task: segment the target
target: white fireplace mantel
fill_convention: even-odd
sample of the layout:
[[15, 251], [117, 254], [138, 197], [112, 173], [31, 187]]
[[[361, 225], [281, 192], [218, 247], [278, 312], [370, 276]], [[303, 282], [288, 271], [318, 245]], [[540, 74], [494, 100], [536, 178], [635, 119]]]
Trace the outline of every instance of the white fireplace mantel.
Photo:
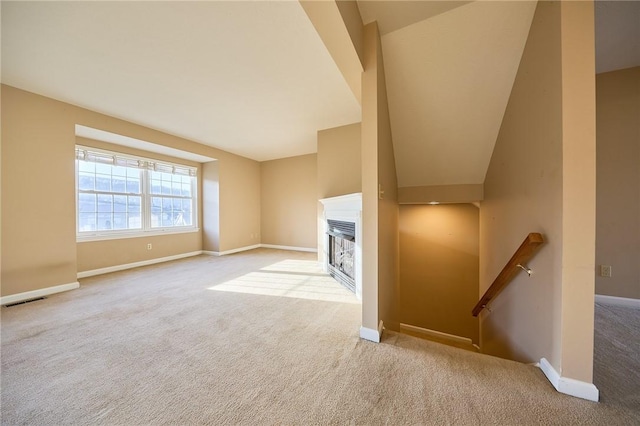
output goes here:
[[362, 193], [354, 193], [340, 196], [322, 199], [318, 200], [324, 205], [323, 222], [323, 244], [320, 253], [320, 261], [325, 271], [328, 271], [327, 266], [329, 238], [327, 233], [328, 229], [327, 220], [334, 220], [355, 223], [355, 273], [356, 295], [360, 301], [362, 298]]

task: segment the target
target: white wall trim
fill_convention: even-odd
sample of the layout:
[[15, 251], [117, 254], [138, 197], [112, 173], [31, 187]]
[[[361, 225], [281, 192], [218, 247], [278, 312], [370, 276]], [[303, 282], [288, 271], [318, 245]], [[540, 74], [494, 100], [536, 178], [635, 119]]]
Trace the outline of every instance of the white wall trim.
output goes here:
[[379, 323], [378, 330], [368, 328], [361, 326], [360, 329], [360, 337], [366, 340], [368, 340], [376, 343], [380, 342], [384, 327], [383, 328], [383, 323], [382, 319]]
[[597, 402], [599, 399], [599, 391], [594, 384], [581, 381], [561, 376], [545, 358], [541, 358], [539, 365], [540, 368], [557, 391], [565, 394], [584, 399]]
[[257, 244], [255, 245], [247, 246], [220, 252], [212, 251], [202, 251], [203, 254], [211, 255], [216, 256], [222, 256], [235, 253], [256, 249], [261, 247], [261, 244]]
[[3, 305], [15, 303], [27, 300], [46, 296], [54, 294], [79, 288], [80, 286], [79, 282], [76, 282], [55, 286], [25, 292], [6, 296], [0, 297], [0, 305]]
[[317, 253], [317, 248], [296, 247], [294, 246], [272, 245], [273, 244], [260, 244], [260, 247], [265, 248], [284, 250], [295, 251], [308, 252], [312, 252]]
[[400, 323], [400, 331], [404, 330], [403, 329], [428, 336], [446, 340], [458, 343], [472, 345], [473, 343], [472, 339], [468, 338], [437, 331], [407, 324]]
[[190, 257], [199, 255], [203, 253], [202, 251], [195, 251], [193, 252], [183, 253], [181, 254], [158, 258], [148, 260], [102, 268], [86, 271], [78, 272], [77, 279], [114, 272], [144, 266]]
[[636, 299], [620, 297], [604, 295], [600, 295], [596, 294], [595, 297], [595, 302], [603, 304], [619, 306], [635, 308], [640, 309], [640, 299]]

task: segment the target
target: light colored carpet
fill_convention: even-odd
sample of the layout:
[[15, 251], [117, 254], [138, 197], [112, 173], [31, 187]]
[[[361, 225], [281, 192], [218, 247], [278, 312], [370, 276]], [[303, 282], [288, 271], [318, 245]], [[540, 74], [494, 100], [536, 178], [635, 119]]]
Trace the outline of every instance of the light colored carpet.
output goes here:
[[608, 404], [640, 410], [640, 310], [629, 307], [613, 306], [605, 304], [597, 303], [595, 311], [594, 358], [594, 383], [600, 391], [600, 400]]
[[476, 424], [639, 424], [639, 411], [603, 403], [593, 403], [557, 393], [537, 368], [458, 349], [387, 331], [380, 345], [358, 339], [361, 309], [336, 283], [317, 271], [313, 254], [261, 249], [219, 258], [204, 256], [81, 280], [82, 288], [28, 304], [2, 309], [2, 345], [1, 408], [2, 424], [56, 425], [237, 424], [247, 425], [266, 424], [308, 425], [313, 424], [453, 424], [457, 425]]

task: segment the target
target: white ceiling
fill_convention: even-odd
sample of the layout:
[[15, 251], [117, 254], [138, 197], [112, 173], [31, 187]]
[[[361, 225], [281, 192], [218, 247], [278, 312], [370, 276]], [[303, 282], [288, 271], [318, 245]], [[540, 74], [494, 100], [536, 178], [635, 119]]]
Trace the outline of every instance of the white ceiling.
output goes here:
[[358, 122], [361, 118], [361, 108], [298, 2], [6, 2], [2, 1], [2, 83], [67, 102], [261, 161], [316, 152], [316, 130]]

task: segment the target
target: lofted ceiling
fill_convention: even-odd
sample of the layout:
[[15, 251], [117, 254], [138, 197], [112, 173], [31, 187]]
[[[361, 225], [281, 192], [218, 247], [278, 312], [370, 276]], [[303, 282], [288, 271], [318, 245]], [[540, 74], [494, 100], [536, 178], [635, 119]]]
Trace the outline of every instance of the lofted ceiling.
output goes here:
[[[360, 121], [361, 108], [298, 1], [112, 2], [2, 2], [2, 83], [74, 104], [261, 161], [317, 152], [316, 131]], [[357, 2], [364, 24], [377, 20], [381, 34], [399, 187], [483, 183], [535, 9], [535, 1], [361, 1]], [[598, 72], [640, 65], [640, 1], [596, 1], [596, 47]]]
[[[400, 187], [483, 183], [535, 11], [537, 1], [380, 1], [358, 0], [358, 6], [365, 25], [377, 20], [381, 35], [398, 183]], [[640, 2], [597, 0], [595, 7], [597, 73], [640, 65]]]
[[2, 83], [130, 121], [260, 161], [317, 152], [316, 130], [360, 122], [361, 108], [298, 1], [280, 2], [10, 2], [2, 1]]
[[[535, 9], [536, 2], [528, 2], [380, 2], [360, 1], [358, 5], [365, 21], [377, 20], [381, 29], [384, 61], [398, 182], [399, 187], [483, 183], [525, 44]], [[406, 8], [405, 13], [400, 13], [398, 8]]]

